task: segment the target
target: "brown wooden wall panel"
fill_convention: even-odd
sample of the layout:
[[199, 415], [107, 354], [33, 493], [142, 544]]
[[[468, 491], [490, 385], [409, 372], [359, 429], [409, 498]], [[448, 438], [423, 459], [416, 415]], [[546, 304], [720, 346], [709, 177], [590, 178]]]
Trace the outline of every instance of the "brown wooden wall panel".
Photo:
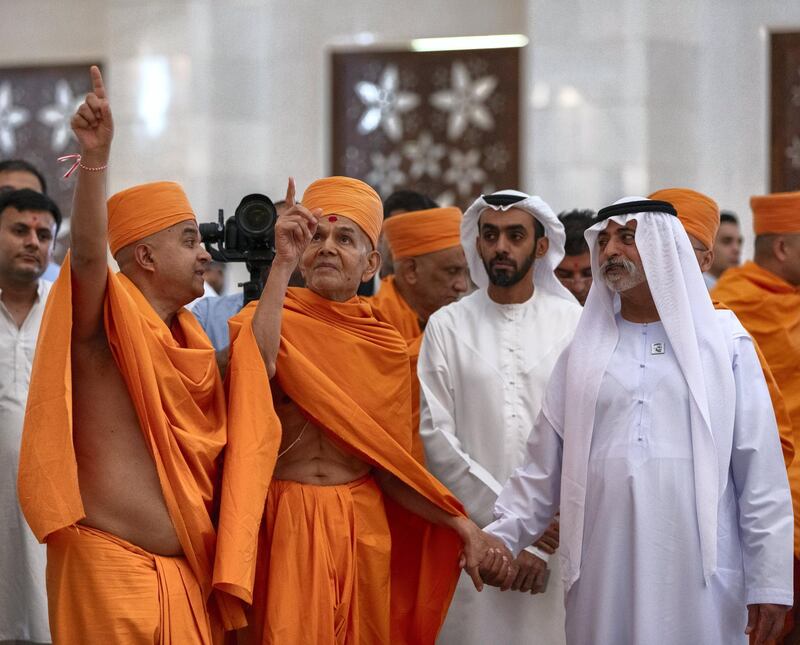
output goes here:
[[773, 33], [771, 37], [770, 128], [770, 191], [776, 192], [800, 190], [800, 32], [794, 33]]
[[90, 63], [83, 64], [0, 68], [0, 159], [21, 158], [35, 165], [44, 175], [48, 184], [48, 193], [56, 201], [66, 217], [70, 214], [74, 180], [63, 180], [62, 175], [71, 165], [67, 163], [57, 164], [57, 157], [77, 152], [77, 144], [69, 126], [71, 117], [92, 86], [88, 71]]
[[385, 198], [394, 190], [409, 188], [427, 194], [443, 205], [451, 204], [466, 207], [482, 192], [519, 186], [520, 88], [520, 48], [499, 49], [438, 52], [374, 51], [332, 54], [332, 172], [362, 179], [371, 185]]

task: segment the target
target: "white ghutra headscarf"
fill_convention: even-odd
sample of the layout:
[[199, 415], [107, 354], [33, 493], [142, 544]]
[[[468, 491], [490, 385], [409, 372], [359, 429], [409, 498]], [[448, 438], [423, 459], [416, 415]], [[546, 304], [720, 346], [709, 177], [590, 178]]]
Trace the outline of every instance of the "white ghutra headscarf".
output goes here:
[[[542, 224], [549, 242], [548, 252], [541, 258], [537, 258], [534, 263], [533, 280], [536, 288], [566, 299], [571, 302], [576, 302], [575, 298], [560, 282], [553, 272], [563, 259], [565, 236], [564, 227], [548, 204], [539, 197], [512, 190], [502, 190], [487, 196], [482, 195], [465, 211], [461, 224], [461, 243], [465, 253], [472, 279], [479, 288], [486, 289], [489, 284], [489, 278], [484, 264], [477, 249], [477, 240], [479, 233], [479, 218], [482, 212], [488, 209], [505, 212], [513, 208], [525, 211]], [[507, 198], [498, 200], [507, 202], [499, 205], [487, 202], [486, 198]]]
[[561, 487], [562, 557], [567, 590], [578, 579], [580, 571], [588, 462], [598, 394], [602, 378], [618, 341], [618, 330], [615, 316], [620, 304], [619, 296], [606, 285], [599, 271], [597, 238], [610, 219], [621, 225], [636, 220], [635, 241], [657, 310], [689, 389], [691, 432], [696, 506], [704, 578], [707, 582], [717, 568], [717, 516], [719, 501], [727, 481], [731, 452], [734, 416], [735, 385], [731, 364], [732, 344], [719, 323], [688, 237], [670, 204], [629, 196], [598, 213], [599, 222], [584, 233], [591, 252], [593, 282], [572, 343], [565, 351], [566, 375], [564, 382], [569, 389], [570, 403], [565, 409], [563, 471]]

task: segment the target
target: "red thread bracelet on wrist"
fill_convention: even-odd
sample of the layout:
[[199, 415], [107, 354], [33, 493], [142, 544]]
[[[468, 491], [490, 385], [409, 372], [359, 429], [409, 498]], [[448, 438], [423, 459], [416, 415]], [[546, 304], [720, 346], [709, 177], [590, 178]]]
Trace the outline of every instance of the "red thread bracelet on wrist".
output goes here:
[[108, 168], [108, 163], [98, 167], [91, 167], [84, 165], [81, 161], [81, 154], [70, 154], [58, 158], [57, 161], [60, 162], [68, 161], [73, 159], [75, 160], [73, 164], [63, 176], [65, 179], [70, 177], [79, 166], [84, 171], [95, 172], [102, 171]]

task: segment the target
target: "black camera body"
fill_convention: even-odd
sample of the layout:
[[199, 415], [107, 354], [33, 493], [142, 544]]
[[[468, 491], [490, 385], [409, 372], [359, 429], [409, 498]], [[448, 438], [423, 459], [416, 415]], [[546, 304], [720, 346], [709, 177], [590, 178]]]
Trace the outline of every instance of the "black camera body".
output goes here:
[[199, 230], [205, 247], [215, 261], [224, 262], [244, 262], [250, 274], [250, 280], [240, 285], [244, 290], [244, 304], [259, 298], [264, 285], [265, 269], [270, 266], [275, 256], [275, 240], [274, 231], [277, 218], [277, 211], [272, 201], [267, 196], [260, 194], [249, 194], [242, 199], [233, 216], [225, 220], [222, 208], [218, 213], [218, 222], [199, 224]]

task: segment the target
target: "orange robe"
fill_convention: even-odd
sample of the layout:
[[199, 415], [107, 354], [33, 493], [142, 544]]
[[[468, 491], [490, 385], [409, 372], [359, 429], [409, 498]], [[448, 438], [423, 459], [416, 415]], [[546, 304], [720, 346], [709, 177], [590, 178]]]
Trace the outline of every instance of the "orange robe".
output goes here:
[[[775, 412], [781, 431], [782, 445], [789, 441], [789, 423], [794, 446], [800, 445], [800, 291], [773, 274], [751, 261], [740, 267], [730, 269], [725, 272], [712, 291], [712, 297], [721, 301], [734, 312], [759, 346], [783, 398], [788, 419], [781, 419], [781, 405], [775, 405]], [[794, 459], [787, 468], [795, 512], [795, 555], [800, 557], [800, 459]]]
[[420, 407], [420, 386], [417, 374], [417, 366], [423, 335], [418, 317], [416, 313], [400, 294], [395, 285], [393, 276], [388, 276], [381, 281], [381, 286], [377, 295], [365, 299], [373, 306], [376, 318], [393, 325], [407, 342], [412, 376], [412, 454], [421, 464], [425, 464], [424, 448], [419, 433]]
[[[233, 433], [239, 424], [258, 424], [259, 443], [253, 445], [248, 477], [224, 478], [215, 584], [254, 604], [250, 642], [287, 644], [312, 643], [323, 645], [354, 642], [432, 644], [445, 618], [459, 573], [457, 561], [462, 542], [453, 531], [430, 524], [384, 497], [371, 476], [341, 486], [321, 487], [271, 479], [280, 442], [281, 427], [272, 407], [268, 377], [252, 329], [253, 304], [231, 320], [232, 347], [229, 368], [229, 424]], [[375, 319], [370, 306], [357, 297], [343, 304], [327, 300], [306, 289], [289, 289], [284, 304], [281, 341], [276, 376], [283, 391], [341, 448], [373, 466], [389, 472], [442, 509], [454, 515], [464, 515], [460, 503], [411, 456], [410, 377], [406, 344], [392, 327]]]
[[85, 515], [80, 492], [72, 429], [72, 403], [71, 334], [72, 306], [71, 271], [68, 257], [51, 291], [42, 323], [32, 374], [21, 448], [18, 487], [21, 507], [36, 537], [48, 545], [48, 595], [52, 636], [57, 643], [208, 643], [219, 640], [223, 629], [241, 626], [245, 619], [240, 601], [221, 593], [212, 595], [212, 576], [215, 548], [214, 507], [220, 455], [226, 443], [226, 410], [224, 392], [211, 345], [190, 311], [178, 311], [175, 328], [186, 343], [179, 344], [139, 290], [124, 275], [109, 272], [104, 309], [105, 330], [111, 350], [129, 392], [144, 436], [154, 461], [170, 517], [183, 550], [183, 557], [160, 558], [105, 532], [77, 524]]

